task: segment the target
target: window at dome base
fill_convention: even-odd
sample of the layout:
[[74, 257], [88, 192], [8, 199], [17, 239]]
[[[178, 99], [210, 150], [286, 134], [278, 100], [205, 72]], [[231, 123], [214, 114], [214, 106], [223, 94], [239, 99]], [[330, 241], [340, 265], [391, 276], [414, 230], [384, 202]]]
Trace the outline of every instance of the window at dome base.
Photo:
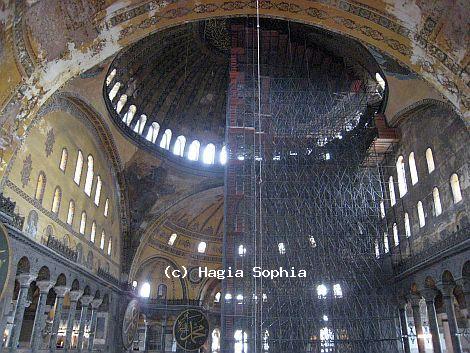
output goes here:
[[164, 133], [160, 143], [160, 147], [168, 150], [170, 145], [172, 134], [171, 130], [170, 129], [166, 129]]
[[199, 151], [200, 145], [199, 141], [195, 140], [190, 144], [188, 154], [188, 159], [193, 161], [197, 161], [199, 157]]
[[203, 163], [208, 164], [214, 164], [215, 156], [215, 146], [212, 144], [208, 144], [205, 148], [203, 154]]

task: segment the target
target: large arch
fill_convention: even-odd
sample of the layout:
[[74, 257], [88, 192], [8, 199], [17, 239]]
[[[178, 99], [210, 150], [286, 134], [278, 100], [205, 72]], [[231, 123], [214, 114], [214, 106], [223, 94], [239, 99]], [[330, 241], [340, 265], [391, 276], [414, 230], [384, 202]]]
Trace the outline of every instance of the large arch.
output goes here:
[[[68, 93], [57, 93], [50, 97], [47, 101], [39, 110], [33, 122], [29, 125], [24, 133], [24, 137], [16, 148], [12, 157], [0, 180], [0, 189], [2, 189], [10, 175], [18, 151], [25, 142], [31, 130], [45, 117], [50, 113], [62, 111], [67, 113], [83, 122], [95, 135], [95, 137], [103, 147], [102, 152], [105, 160], [109, 161], [108, 168], [112, 168], [117, 182], [116, 186], [119, 190], [119, 196], [118, 211], [122, 237], [121, 246], [125, 243], [129, 227], [129, 219], [128, 215], [129, 211], [125, 177], [122, 173], [122, 163], [116, 146], [110, 130], [98, 112], [78, 96]], [[124, 259], [124, 253], [122, 250], [121, 259]]]
[[[67, 16], [65, 21], [61, 12], [51, 12], [45, 20], [59, 23], [63, 30], [55, 32], [64, 35], [56, 40], [60, 47], [48, 48], [47, 43], [31, 34], [45, 50], [46, 55], [40, 57], [28, 41], [31, 36], [22, 35], [27, 31], [21, 19], [42, 5], [42, 0], [28, 6], [24, 0], [16, 2], [15, 8], [8, 9], [13, 27], [13, 40], [18, 41], [17, 45], [8, 44], [16, 59], [16, 64], [3, 66], [15, 73], [8, 74], [11, 83], [0, 94], [0, 121], [6, 121], [1, 132], [4, 142], [0, 175], [4, 173], [4, 167], [11, 157], [15, 146], [34, 117], [41, 104], [69, 79], [99, 64], [123, 48], [156, 31], [190, 21], [222, 17], [256, 15], [256, 7], [254, 2], [243, 0], [234, 1], [222, 0], [178, 2], [172, 1], [163, 3], [150, 1], [143, 3], [81, 2], [75, 6], [61, 8]], [[298, 0], [293, 2], [265, 1], [260, 3], [260, 12], [262, 16], [302, 22], [355, 38], [366, 45], [385, 53], [429, 82], [455, 105], [456, 109], [463, 114], [468, 123], [469, 90], [465, 83], [467, 75], [462, 63], [466, 54], [465, 42], [458, 35], [454, 38], [449, 30], [443, 31], [438, 22], [448, 21], [446, 27], [466, 25], [457, 21], [450, 22], [451, 14], [458, 14], [466, 10], [439, 1], [429, 8], [422, 8], [411, 1], [400, 7], [385, 1], [378, 1], [371, 7], [368, 2], [332, 1], [313, 3], [306, 0]], [[86, 33], [85, 40], [68, 43], [65, 38], [73, 38], [77, 28]], [[446, 38], [455, 45], [450, 49], [442, 49]], [[439, 13], [441, 18], [433, 18], [435, 13]]]

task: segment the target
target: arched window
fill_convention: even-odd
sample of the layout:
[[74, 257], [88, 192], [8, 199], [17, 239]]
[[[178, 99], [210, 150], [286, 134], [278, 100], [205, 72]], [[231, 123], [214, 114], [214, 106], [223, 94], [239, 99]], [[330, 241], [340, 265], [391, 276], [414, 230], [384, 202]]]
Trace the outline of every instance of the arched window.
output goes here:
[[278, 243], [278, 250], [281, 255], [284, 255], [286, 252], [285, 244], [281, 242], [282, 243]]
[[319, 299], [325, 299], [327, 295], [328, 291], [328, 288], [323, 284], [321, 284], [317, 286], [317, 295]]
[[134, 128], [134, 132], [139, 133], [137, 134], [141, 135], [145, 126], [147, 120], [147, 116], [144, 114], [142, 114], [139, 119]]
[[404, 217], [405, 229], [405, 233], [406, 237], [410, 237], [411, 235], [411, 227], [410, 223], [409, 214], [407, 213], [405, 213]]
[[90, 236], [90, 240], [93, 244], [95, 242], [96, 234], [96, 223], [94, 220], [92, 223]]
[[98, 174], [97, 179], [95, 193], [94, 202], [96, 206], [99, 206], [100, 202], [100, 198], [102, 186], [102, 181], [100, 176]]
[[38, 177], [36, 189], [35, 198], [41, 203], [42, 203], [44, 195], [46, 184], [46, 176], [44, 172], [42, 171], [40, 171]]
[[108, 241], [107, 254], [109, 256], [111, 256], [112, 250], [112, 238], [110, 237]]
[[417, 204], [417, 208], [419, 221], [419, 224], [421, 228], [425, 226], [425, 215], [422, 203], [420, 200]]
[[157, 289], [157, 298], [160, 299], [166, 299], [167, 295], [167, 286], [164, 284], [159, 284], [159, 285]]
[[125, 124], [129, 126], [132, 121], [134, 116], [135, 116], [136, 110], [136, 106], [134, 105], [130, 105], [128, 110], [124, 115], [122, 119], [122, 120]]
[[399, 245], [399, 239], [398, 228], [396, 223], [393, 223], [393, 228], [392, 226], [393, 233], [394, 245], [397, 246]]
[[435, 216], [439, 216], [442, 212], [442, 207], [440, 199], [439, 191], [437, 187], [434, 187], [433, 190], [433, 200], [434, 206]]
[[391, 206], [394, 206], [396, 203], [396, 199], [394, 187], [394, 183], [393, 176], [390, 176], [389, 179], [389, 183], [388, 181], [389, 188], [390, 202]]
[[199, 154], [200, 144], [198, 140], [193, 140], [189, 147], [188, 154], [188, 159], [193, 161], [197, 161], [199, 158]]
[[238, 250], [239, 257], [240, 256], [242, 257], [246, 255], [246, 247], [243, 245], [239, 245]]
[[333, 293], [335, 298], [342, 298], [343, 296], [343, 294], [342, 289], [340, 284], [334, 284], [333, 287]]
[[384, 243], [384, 253], [388, 253], [389, 251], [388, 235], [385, 231], [383, 239]]
[[141, 297], [145, 298], [149, 298], [150, 296], [150, 290], [151, 292], [150, 284], [148, 282], [144, 282], [146, 283], [143, 283], [140, 289], [139, 293]]
[[36, 212], [37, 211], [31, 210], [28, 215], [26, 227], [25, 232], [34, 238], [35, 237], [37, 233], [38, 221], [38, 213]]
[[382, 91], [385, 89], [385, 82], [381, 75], [377, 72], [375, 76], [377, 82], [380, 87], [381, 87]]
[[121, 84], [120, 82], [116, 82], [113, 86], [111, 90], [108, 95], [110, 101], [114, 101], [113, 100], [116, 96], [121, 86]]
[[177, 235], [178, 234], [175, 233], [171, 234], [171, 235], [168, 241], [168, 245], [172, 246], [174, 243], [177, 237]]
[[457, 203], [461, 201], [462, 200], [462, 196], [461, 191], [459, 179], [458, 175], [455, 173], [451, 175], [450, 182], [453, 198], [454, 203]]
[[75, 209], [75, 204], [73, 200], [70, 200], [69, 203], [69, 205], [67, 217], [67, 224], [72, 225], [74, 217]]
[[385, 208], [383, 200], [381, 200], [380, 203], [380, 214], [382, 219], [385, 218], [386, 214], [385, 213]]
[[120, 113], [127, 101], [127, 96], [126, 94], [122, 94], [116, 106], [116, 112], [119, 113]]
[[411, 152], [409, 155], [409, 163], [411, 178], [412, 185], [413, 185], [417, 184], [419, 179], [418, 176], [414, 154], [414, 152]]
[[214, 164], [215, 156], [215, 148], [214, 144], [210, 143], [205, 147], [203, 154], [203, 163], [208, 164]]
[[331, 353], [333, 352], [334, 342], [334, 336], [333, 332], [330, 328], [326, 327], [322, 327], [324, 328], [321, 328], [319, 333], [320, 341], [320, 352], [325, 353]]
[[68, 152], [66, 148], [63, 148], [62, 151], [61, 158], [59, 166], [60, 169], [65, 172], [68, 158]]
[[155, 143], [156, 140], [159, 132], [160, 127], [158, 123], [154, 122], [153, 122], [149, 128], [147, 133], [146, 138], [147, 140], [153, 143]]
[[219, 303], [220, 302], [221, 294], [222, 293], [218, 292], [215, 294], [214, 301], [215, 303]]
[[435, 165], [433, 157], [433, 153], [431, 149], [432, 148], [428, 148], [425, 153], [426, 157], [427, 165], [428, 169], [428, 173], [430, 173], [435, 170]]
[[248, 338], [247, 333], [241, 330], [236, 330], [234, 334], [235, 343], [234, 346], [234, 353], [247, 353], [248, 351]]
[[53, 213], [58, 214], [60, 206], [61, 199], [62, 193], [61, 188], [57, 186], [55, 189], [53, 199], [52, 205], [51, 209]]
[[79, 231], [80, 234], [85, 234], [86, 220], [87, 216], [85, 211], [83, 211], [81, 215], [81, 217]]
[[224, 145], [221, 150], [219, 160], [222, 165], [225, 165], [227, 161], [227, 150], [225, 145]]
[[175, 142], [174, 148], [173, 149], [173, 153], [178, 156], [183, 157], [186, 140], [187, 139], [183, 136], [181, 135], [179, 136], [178, 136]]
[[379, 243], [377, 239], [375, 241], [375, 254], [376, 258], [379, 258], [380, 256], [380, 252]]
[[74, 180], [77, 185], [81, 184], [80, 183], [81, 176], [83, 167], [83, 162], [84, 162], [82, 153], [79, 149], [78, 153], [75, 171], [74, 176]]
[[168, 150], [170, 145], [172, 134], [171, 130], [170, 129], [166, 129], [162, 138], [160, 142], [160, 147]]
[[211, 353], [220, 353], [220, 344], [221, 336], [220, 329], [216, 328], [212, 331], [212, 333], [211, 337], [212, 337], [211, 349]]
[[101, 234], [100, 245], [100, 249], [103, 250], [104, 250], [105, 242], [105, 234], [104, 229]]
[[206, 247], [207, 246], [206, 242], [200, 242], [198, 245], [198, 249], [197, 249], [199, 253], [205, 253]]
[[109, 211], [109, 200], [110, 199], [106, 198], [104, 209], [104, 217], [108, 217]]
[[93, 182], [94, 170], [94, 163], [93, 156], [89, 155], [87, 159], [87, 169], [85, 185], [84, 190], [87, 195], [90, 196]]
[[116, 74], [116, 69], [113, 69], [109, 74], [106, 79], [106, 85], [109, 86], [114, 78]]
[[399, 194], [401, 198], [402, 197], [407, 193], [407, 185], [406, 180], [405, 167], [403, 159], [403, 156], [399, 156], [396, 163], [396, 166], [398, 181]]

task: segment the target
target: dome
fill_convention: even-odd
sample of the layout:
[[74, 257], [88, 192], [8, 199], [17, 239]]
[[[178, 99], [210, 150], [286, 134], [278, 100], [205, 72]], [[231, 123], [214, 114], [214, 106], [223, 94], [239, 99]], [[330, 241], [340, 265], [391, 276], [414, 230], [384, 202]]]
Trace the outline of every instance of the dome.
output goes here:
[[[103, 89], [104, 97], [109, 112], [122, 132], [140, 146], [162, 155], [198, 165], [224, 165], [226, 152], [224, 146], [229, 69], [231, 50], [238, 45], [231, 42], [231, 33], [240, 29], [249, 38], [254, 32], [245, 28], [254, 28], [253, 18], [237, 18], [194, 22], [167, 29], [145, 38], [119, 53], [110, 66]], [[305, 128], [313, 130], [317, 134], [320, 127], [325, 130], [325, 136], [318, 139], [317, 144], [327, 144], [331, 137], [353, 129], [367, 109], [379, 110], [384, 93], [376, 89], [378, 82], [376, 75], [381, 78], [379, 67], [367, 50], [355, 41], [306, 25], [271, 19], [262, 19], [261, 74], [279, 77], [307, 78], [306, 92], [315, 100], [315, 111], [301, 112]], [[275, 68], [274, 72], [265, 72], [265, 64]], [[289, 102], [295, 111], [295, 98]]]

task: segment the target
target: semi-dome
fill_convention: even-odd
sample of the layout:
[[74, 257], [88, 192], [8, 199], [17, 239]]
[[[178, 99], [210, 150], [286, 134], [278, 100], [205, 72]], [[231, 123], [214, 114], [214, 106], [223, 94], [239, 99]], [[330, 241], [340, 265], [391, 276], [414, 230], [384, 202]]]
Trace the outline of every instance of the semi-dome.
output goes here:
[[[108, 111], [123, 132], [141, 146], [172, 158], [183, 158], [201, 165], [224, 164], [226, 159], [224, 143], [230, 58], [232, 48], [238, 44], [231, 42], [231, 32], [242, 29], [247, 37], [253, 36], [253, 18], [237, 18], [194, 22], [168, 29], [145, 38], [118, 54], [110, 66], [103, 91]], [[367, 109], [379, 110], [383, 95], [384, 83], [378, 66], [368, 51], [360, 44], [352, 40], [302, 24], [264, 18], [261, 23], [261, 75], [307, 78], [306, 92], [317, 101], [315, 111], [301, 113], [305, 128], [313, 130], [318, 135], [319, 126], [325, 130], [325, 137], [320, 137], [316, 143], [320, 145], [328, 143], [334, 135], [342, 139], [342, 134], [353, 129]], [[276, 72], [264, 72], [264, 64], [274, 67]], [[289, 103], [295, 108], [295, 99]]]

